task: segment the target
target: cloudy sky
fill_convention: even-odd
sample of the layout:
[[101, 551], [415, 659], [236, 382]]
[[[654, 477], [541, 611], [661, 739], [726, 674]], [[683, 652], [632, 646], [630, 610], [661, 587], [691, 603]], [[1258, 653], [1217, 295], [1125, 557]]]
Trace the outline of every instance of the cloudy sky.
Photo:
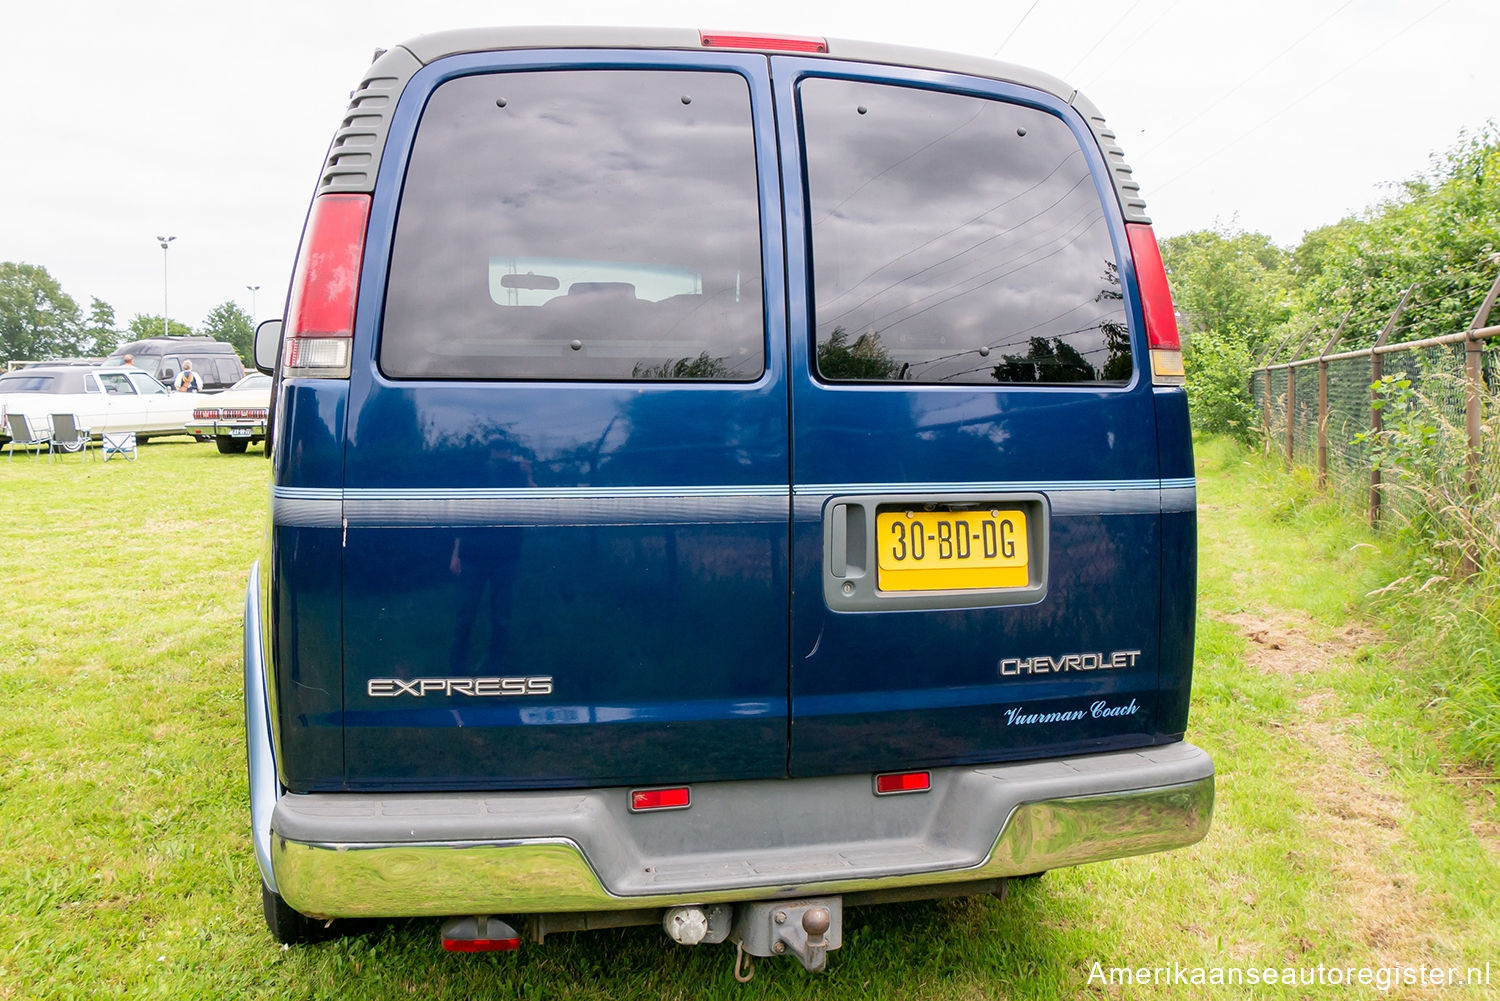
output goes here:
[[[262, 318], [279, 315], [304, 214], [328, 142], [373, 51], [427, 31], [495, 23], [623, 24], [752, 29], [893, 42], [991, 56], [1043, 69], [1082, 88], [1110, 119], [1140, 180], [1160, 237], [1221, 224], [1265, 232], [1282, 244], [1295, 246], [1304, 232], [1366, 208], [1394, 192], [1391, 185], [1430, 169], [1430, 156], [1500, 115], [1500, 61], [1493, 52], [1500, 16], [1496, 0], [1265, 0], [1252, 4], [1199, 0], [985, 0], [981, 3], [790, 0], [604, 3], [561, 0], [529, 5], [455, 0], [265, 0], [231, 7], [211, 0], [115, 2], [7, 3], [0, 30], [7, 43], [0, 78], [0, 259], [45, 266], [85, 311], [94, 295], [114, 305], [122, 326], [135, 313], [161, 314], [165, 286], [170, 316], [196, 326], [217, 303], [235, 300]], [[164, 256], [155, 236], [177, 237]]]

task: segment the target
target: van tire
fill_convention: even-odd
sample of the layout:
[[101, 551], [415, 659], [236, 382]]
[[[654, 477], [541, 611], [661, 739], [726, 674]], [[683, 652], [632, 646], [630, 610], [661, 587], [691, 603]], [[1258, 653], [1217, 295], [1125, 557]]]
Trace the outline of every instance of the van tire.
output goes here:
[[246, 439], [238, 439], [219, 437], [215, 439], [218, 450], [221, 454], [244, 454], [250, 442]]
[[311, 943], [332, 937], [326, 923], [315, 920], [291, 908], [279, 894], [271, 890], [262, 880], [262, 902], [265, 921], [274, 940], [280, 944], [287, 945]]

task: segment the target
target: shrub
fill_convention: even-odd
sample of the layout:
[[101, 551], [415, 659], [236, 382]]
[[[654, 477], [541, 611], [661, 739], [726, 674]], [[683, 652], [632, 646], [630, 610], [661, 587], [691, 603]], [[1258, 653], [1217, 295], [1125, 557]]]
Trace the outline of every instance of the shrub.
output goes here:
[[1252, 366], [1249, 349], [1239, 338], [1210, 331], [1192, 334], [1186, 341], [1184, 359], [1190, 408], [1194, 427], [1201, 432], [1225, 434], [1245, 443], [1251, 443], [1255, 433], [1254, 412], [1247, 379]]

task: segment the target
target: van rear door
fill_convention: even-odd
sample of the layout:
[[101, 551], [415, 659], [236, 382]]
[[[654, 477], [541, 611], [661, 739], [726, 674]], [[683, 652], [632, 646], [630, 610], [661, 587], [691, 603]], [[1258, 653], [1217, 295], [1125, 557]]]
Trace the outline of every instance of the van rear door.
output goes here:
[[793, 775], [930, 766], [1109, 749], [1151, 743], [1155, 738], [1161, 577], [1160, 479], [1151, 380], [1142, 376], [1143, 327], [1119, 204], [1097, 143], [1079, 113], [1051, 95], [990, 80], [788, 57], [773, 59], [789, 218], [802, 228], [789, 241], [794, 504], [790, 767]]
[[411, 78], [393, 118], [369, 223], [349, 387], [343, 501], [344, 747], [347, 788], [503, 788], [629, 784], [780, 776], [786, 774], [789, 481], [782, 235], [767, 59], [743, 54], [582, 51], [465, 55], [434, 62]]

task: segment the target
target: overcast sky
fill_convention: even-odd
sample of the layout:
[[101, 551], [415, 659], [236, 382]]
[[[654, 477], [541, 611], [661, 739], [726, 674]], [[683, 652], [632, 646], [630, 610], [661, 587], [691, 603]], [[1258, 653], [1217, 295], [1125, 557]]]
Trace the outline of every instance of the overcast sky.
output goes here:
[[634, 24], [776, 31], [909, 44], [1000, 58], [1045, 70], [1082, 88], [1109, 118], [1141, 183], [1159, 238], [1220, 224], [1264, 232], [1290, 247], [1307, 231], [1373, 205], [1393, 191], [1391, 185], [1430, 169], [1429, 158], [1500, 115], [1500, 4], [1493, 0], [1114, 0], [1024, 0], [865, 2], [550, 2], [530, 4], [444, 0], [260, 0], [253, 2], [9, 2], [0, 16], [0, 236], [0, 259], [45, 266], [85, 312], [93, 295], [115, 306], [121, 327], [135, 314], [163, 312], [163, 254], [154, 237], [173, 235], [165, 281], [170, 316], [196, 326], [217, 303], [235, 300], [263, 318], [280, 315], [303, 219], [326, 147], [374, 50], [432, 30], [497, 23]]

